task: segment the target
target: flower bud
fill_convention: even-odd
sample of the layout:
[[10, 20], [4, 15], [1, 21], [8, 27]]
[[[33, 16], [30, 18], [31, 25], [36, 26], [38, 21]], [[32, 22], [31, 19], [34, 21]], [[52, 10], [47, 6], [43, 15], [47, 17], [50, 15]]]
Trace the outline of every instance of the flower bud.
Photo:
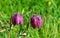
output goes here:
[[31, 18], [31, 21], [30, 22], [33, 28], [37, 28], [35, 27], [40, 28], [41, 27], [43, 22], [41, 16], [37, 15], [33, 15]]
[[22, 25], [24, 21], [24, 19], [22, 15], [20, 14], [14, 14], [12, 17], [12, 24], [14, 25], [18, 24], [16, 25]]

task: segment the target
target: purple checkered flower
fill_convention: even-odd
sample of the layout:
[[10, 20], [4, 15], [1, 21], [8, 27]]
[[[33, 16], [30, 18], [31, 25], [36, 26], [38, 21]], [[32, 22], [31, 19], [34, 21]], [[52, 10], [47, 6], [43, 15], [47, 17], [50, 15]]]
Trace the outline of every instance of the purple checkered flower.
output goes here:
[[33, 15], [31, 18], [30, 22], [33, 28], [37, 28], [35, 27], [40, 28], [42, 25], [43, 21], [41, 17], [42, 16], [37, 15]]
[[14, 14], [12, 17], [12, 24], [14, 25], [18, 24], [16, 25], [22, 25], [24, 21], [23, 16], [20, 14]]

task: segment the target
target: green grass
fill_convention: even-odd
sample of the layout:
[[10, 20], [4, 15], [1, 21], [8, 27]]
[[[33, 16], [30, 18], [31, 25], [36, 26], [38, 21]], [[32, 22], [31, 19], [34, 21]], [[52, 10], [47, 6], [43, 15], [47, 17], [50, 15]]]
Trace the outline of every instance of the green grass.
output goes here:
[[[25, 38], [23, 37], [28, 38], [60, 38], [60, 0], [0, 0], [0, 38], [10, 38], [8, 37], [13, 38], [17, 38], [17, 35], [19, 31], [19, 25], [13, 26], [10, 28], [13, 28], [9, 31], [8, 31], [10, 27], [10, 20], [12, 15], [13, 14], [18, 13], [18, 12], [24, 16], [23, 32], [24, 31], [29, 34], [25, 36], [20, 36], [21, 38]], [[43, 20], [43, 24], [41, 28], [39, 29], [35, 28], [37, 29], [33, 29], [30, 24], [28, 24], [29, 26], [28, 30], [26, 30], [27, 23], [28, 23], [30, 19], [33, 14], [37, 14], [42, 16]], [[38, 30], [39, 30], [39, 31], [38, 32]]]

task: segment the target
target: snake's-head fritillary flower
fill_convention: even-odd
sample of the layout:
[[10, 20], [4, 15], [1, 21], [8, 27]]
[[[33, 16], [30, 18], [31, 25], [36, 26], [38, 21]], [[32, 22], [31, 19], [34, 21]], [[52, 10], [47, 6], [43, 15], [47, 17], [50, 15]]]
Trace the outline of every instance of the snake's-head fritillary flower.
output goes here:
[[23, 14], [15, 14], [13, 15], [12, 16], [12, 24], [14, 25], [18, 24], [16, 25], [22, 25], [24, 21], [24, 19], [22, 15]]
[[42, 26], [43, 22], [42, 18], [40, 17], [42, 16], [37, 15], [33, 15], [31, 18], [30, 22], [33, 28], [37, 28], [35, 27], [40, 28]]

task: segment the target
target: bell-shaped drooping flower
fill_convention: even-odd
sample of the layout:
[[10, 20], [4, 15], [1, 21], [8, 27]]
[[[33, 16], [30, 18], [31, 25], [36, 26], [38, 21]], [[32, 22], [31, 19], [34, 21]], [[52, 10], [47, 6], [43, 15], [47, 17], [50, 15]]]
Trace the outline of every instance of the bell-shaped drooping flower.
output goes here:
[[43, 21], [41, 17], [42, 16], [37, 15], [33, 15], [31, 18], [30, 22], [33, 28], [37, 28], [35, 27], [40, 28], [42, 25]]
[[18, 24], [16, 25], [22, 25], [24, 21], [24, 19], [22, 15], [23, 14], [14, 14], [12, 17], [12, 24], [14, 25]]

